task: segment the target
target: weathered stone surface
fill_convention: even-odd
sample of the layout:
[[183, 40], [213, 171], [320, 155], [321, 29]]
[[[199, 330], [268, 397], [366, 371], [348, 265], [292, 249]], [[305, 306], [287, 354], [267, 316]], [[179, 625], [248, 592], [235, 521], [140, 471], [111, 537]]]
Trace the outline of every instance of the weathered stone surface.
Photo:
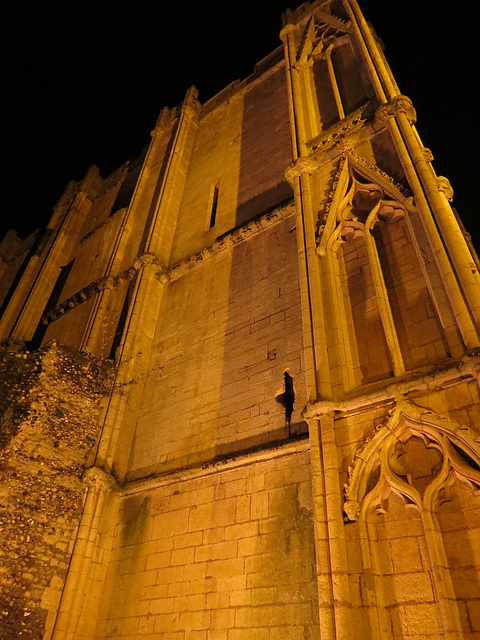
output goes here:
[[0, 638], [42, 638], [48, 611], [56, 611], [82, 508], [82, 475], [98, 434], [100, 403], [108, 388], [111, 369], [93, 358], [53, 344], [35, 352], [27, 352], [22, 344], [0, 346], [0, 405], [2, 409], [0, 463], [0, 613]]

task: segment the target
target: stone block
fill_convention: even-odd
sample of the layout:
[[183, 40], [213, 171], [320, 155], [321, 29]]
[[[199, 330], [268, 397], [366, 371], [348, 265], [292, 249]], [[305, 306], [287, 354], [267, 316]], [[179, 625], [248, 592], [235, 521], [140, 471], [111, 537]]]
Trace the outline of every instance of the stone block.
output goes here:
[[210, 628], [210, 611], [186, 611], [180, 614], [179, 627], [190, 631], [195, 630], [205, 630]]
[[185, 508], [170, 512], [168, 515], [160, 514], [153, 517], [153, 530], [152, 535], [153, 539], [160, 538], [171, 537], [177, 534], [183, 534], [187, 532], [188, 528], [189, 512], [189, 508]]
[[229, 629], [234, 627], [235, 619], [235, 609], [217, 609], [211, 611], [211, 629]]
[[394, 570], [397, 573], [404, 573], [421, 572], [423, 569], [419, 544], [420, 542], [418, 538], [414, 537], [410, 537], [408, 538], [397, 538], [390, 541], [391, 556]]
[[242, 576], [244, 572], [244, 560], [241, 558], [232, 558], [224, 560], [213, 560], [208, 563], [207, 568], [207, 574], [215, 578], [232, 578], [239, 575]]
[[234, 540], [221, 542], [200, 546], [195, 549], [195, 560], [198, 562], [231, 558], [237, 556], [237, 542]]
[[195, 549], [192, 547], [185, 547], [185, 548], [173, 550], [171, 553], [170, 564], [171, 566], [180, 565], [190, 565], [193, 561], [195, 553]]

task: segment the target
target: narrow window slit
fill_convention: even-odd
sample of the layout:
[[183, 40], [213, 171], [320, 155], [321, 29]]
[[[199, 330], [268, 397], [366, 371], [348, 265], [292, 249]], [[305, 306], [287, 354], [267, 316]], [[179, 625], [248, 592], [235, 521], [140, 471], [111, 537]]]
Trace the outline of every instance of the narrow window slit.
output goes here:
[[215, 224], [217, 211], [218, 200], [219, 190], [217, 186], [214, 187], [213, 196], [211, 210], [209, 225], [209, 229], [213, 228]]

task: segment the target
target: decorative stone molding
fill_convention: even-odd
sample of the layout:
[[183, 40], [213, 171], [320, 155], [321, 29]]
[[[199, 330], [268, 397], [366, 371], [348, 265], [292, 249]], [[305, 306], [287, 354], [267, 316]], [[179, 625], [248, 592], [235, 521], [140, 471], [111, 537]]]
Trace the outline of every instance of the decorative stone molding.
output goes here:
[[136, 480], [131, 480], [117, 489], [120, 498], [146, 493], [181, 481], [188, 481], [215, 476], [263, 462], [297, 455], [310, 450], [310, 443], [308, 439], [301, 440], [288, 440], [253, 451], [242, 452], [227, 458], [215, 459], [201, 466], [188, 466], [174, 472], [165, 474], [161, 473]]
[[[392, 517], [391, 505], [402, 503], [405, 510], [413, 513], [407, 520], [419, 522], [426, 561], [423, 569], [429, 572], [436, 589], [437, 607], [442, 616], [446, 636], [463, 638], [461, 619], [453, 577], [456, 561], [447, 551], [445, 544], [445, 528], [438, 516], [443, 504], [454, 497], [460, 486], [467, 486], [474, 496], [480, 495], [480, 436], [466, 425], [461, 425], [449, 417], [401, 398], [387, 414], [384, 424], [380, 424], [357, 452], [348, 472], [349, 476], [345, 488], [344, 512], [347, 521], [355, 522], [362, 540], [361, 553], [363, 568], [383, 567], [379, 560], [385, 552], [385, 547], [379, 547], [375, 522], [379, 522], [381, 526]], [[389, 578], [381, 568], [378, 574], [380, 588], [369, 605], [377, 608], [383, 605], [381, 590], [382, 579]], [[379, 633], [374, 637], [383, 638], [385, 634]]]
[[414, 124], [417, 118], [416, 113], [411, 100], [406, 96], [400, 95], [395, 97], [390, 101], [380, 106], [377, 110], [375, 118], [381, 122], [385, 122], [389, 118], [394, 117], [401, 113], [405, 114], [410, 124]]
[[299, 34], [299, 38], [300, 44], [296, 53], [296, 62], [294, 66], [297, 70], [301, 70], [305, 65], [311, 64], [311, 56], [322, 52], [325, 40], [331, 40], [343, 35], [351, 30], [351, 23], [343, 20], [331, 14], [330, 9], [330, 2], [326, 2], [304, 21], [299, 23], [285, 25], [280, 33], [280, 39], [284, 42], [289, 34], [303, 29], [303, 33]]
[[223, 251], [228, 249], [289, 216], [294, 212], [294, 206], [293, 202], [285, 206], [274, 210], [233, 230], [218, 239], [212, 244], [197, 253], [174, 265], [167, 271], [154, 254], [146, 253], [136, 257], [133, 262], [132, 266], [115, 276], [111, 275], [103, 277], [91, 283], [65, 300], [53, 310], [41, 317], [43, 324], [49, 324], [95, 295], [106, 289], [112, 289], [124, 282], [130, 282], [139, 271], [149, 268], [155, 269], [157, 279], [163, 284], [178, 279], [193, 268]]
[[291, 202], [285, 206], [271, 211], [258, 218], [248, 222], [219, 238], [211, 245], [205, 248], [201, 251], [174, 265], [170, 268], [167, 275], [169, 280], [177, 280], [193, 268], [207, 260], [251, 237], [293, 214], [295, 205]]
[[[438, 391], [453, 384], [463, 377], [476, 378], [480, 385], [480, 353], [475, 351], [462, 357], [461, 361], [445, 364], [443, 368], [438, 365], [422, 369], [416, 373], [410, 372], [400, 379], [392, 383], [386, 383], [383, 387], [376, 390], [370, 390], [367, 394], [363, 387], [359, 393], [341, 401], [322, 400], [307, 404], [302, 413], [301, 418], [306, 421], [319, 419], [324, 415], [334, 412], [338, 415], [345, 414], [355, 414], [370, 411], [374, 406], [389, 405], [399, 402], [410, 394], [429, 391]], [[480, 443], [480, 436], [474, 434], [473, 438]]]
[[[388, 194], [389, 187], [393, 187], [396, 193], [398, 198], [402, 195], [406, 202], [398, 206], [405, 208], [411, 204], [411, 194], [405, 187], [395, 182], [393, 178], [365, 159], [355, 154], [353, 145], [347, 141], [341, 142], [342, 153], [332, 180], [331, 188], [327, 196], [323, 210], [319, 211], [316, 235], [317, 253], [321, 254], [320, 245], [334, 200], [339, 200], [346, 196], [349, 190], [355, 187], [358, 190], [372, 189], [378, 191], [378, 196], [377, 201], [382, 198], [386, 200], [392, 200], [395, 194], [393, 190]], [[356, 182], [353, 174], [357, 167], [361, 170], [363, 168], [367, 170], [369, 179], [372, 181], [372, 185], [362, 185]], [[347, 187], [344, 185], [342, 194], [337, 194], [340, 178], [344, 169], [345, 163], [349, 162], [349, 171], [351, 175]]]
[[369, 117], [369, 108], [372, 103], [368, 105], [364, 105], [328, 129], [328, 131], [324, 132], [309, 142], [312, 152], [323, 152], [333, 147], [338, 144], [343, 144], [347, 136], [360, 129], [364, 126]]
[[153, 254], [146, 253], [137, 257], [130, 268], [125, 270], [116, 276], [111, 275], [105, 276], [91, 283], [65, 300], [54, 309], [43, 316], [41, 320], [43, 324], [47, 325], [54, 321], [69, 311], [75, 308], [93, 296], [107, 289], [113, 289], [122, 283], [131, 281], [138, 272], [146, 268], [154, 268], [157, 272], [157, 277], [160, 281], [165, 274], [165, 270], [158, 260]]
[[[448, 488], [450, 474], [456, 474], [462, 481], [480, 490], [480, 473], [477, 468], [480, 461], [480, 437], [467, 426], [463, 426], [444, 416], [405, 400], [401, 400], [388, 414], [385, 424], [378, 425], [373, 433], [356, 453], [353, 463], [349, 468], [349, 478], [345, 488], [346, 501], [344, 507], [348, 519], [352, 521], [357, 520], [360, 514], [362, 503], [367, 494], [375, 490], [376, 486], [369, 489], [369, 480], [376, 466], [380, 465], [380, 476], [385, 486], [383, 490], [377, 490], [378, 496], [373, 502], [381, 503], [391, 490], [404, 495], [408, 501], [420, 508], [434, 509], [436, 498], [442, 488]], [[421, 438], [427, 446], [435, 448], [442, 454], [442, 467], [421, 495], [413, 485], [410, 478], [397, 462], [399, 454], [396, 449], [399, 443], [405, 443], [413, 437]]]
[[284, 42], [284, 41], [290, 34], [295, 33], [296, 29], [297, 29], [296, 25], [289, 23], [284, 26], [280, 32], [279, 36], [281, 41]]
[[330, 190], [328, 194], [323, 208], [323, 212], [319, 211], [317, 223], [316, 235], [317, 253], [321, 239], [323, 235], [335, 194], [336, 194], [339, 182], [340, 176], [343, 170], [346, 161], [346, 157], [344, 154], [339, 160], [333, 179]]
[[350, 156], [350, 159], [377, 175], [380, 180], [385, 181], [407, 199], [412, 199], [412, 195], [409, 189], [403, 185], [397, 182], [389, 175], [382, 170], [376, 165], [373, 164], [366, 159], [349, 151], [346, 155]]
[[425, 161], [429, 162], [433, 162], [434, 161], [434, 157], [432, 152], [429, 148], [425, 147], [423, 147], [422, 150]]
[[139, 271], [148, 267], [153, 267], [160, 271], [164, 271], [164, 269], [154, 254], [146, 252], [146, 253], [136, 257], [132, 265], [135, 271]]

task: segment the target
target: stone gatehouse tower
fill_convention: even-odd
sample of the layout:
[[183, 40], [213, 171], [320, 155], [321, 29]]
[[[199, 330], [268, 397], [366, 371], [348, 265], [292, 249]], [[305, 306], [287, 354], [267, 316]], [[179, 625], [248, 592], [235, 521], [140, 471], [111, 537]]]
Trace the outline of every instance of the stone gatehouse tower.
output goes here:
[[3, 638], [43, 638], [47, 640], [401, 640], [472, 640], [480, 637], [480, 281], [477, 259], [450, 204], [452, 193], [447, 179], [437, 176], [415, 128], [415, 109], [395, 84], [379, 43], [354, 0], [311, 2], [284, 14], [280, 47], [257, 65], [253, 74], [200, 105], [193, 87], [178, 108], [163, 110], [142, 154], [103, 179], [93, 166], [82, 181], [68, 185], [43, 233], [22, 242], [11, 232], [0, 248], [3, 261], [1, 339], [5, 341], [2, 372], [6, 392], [0, 491]]

